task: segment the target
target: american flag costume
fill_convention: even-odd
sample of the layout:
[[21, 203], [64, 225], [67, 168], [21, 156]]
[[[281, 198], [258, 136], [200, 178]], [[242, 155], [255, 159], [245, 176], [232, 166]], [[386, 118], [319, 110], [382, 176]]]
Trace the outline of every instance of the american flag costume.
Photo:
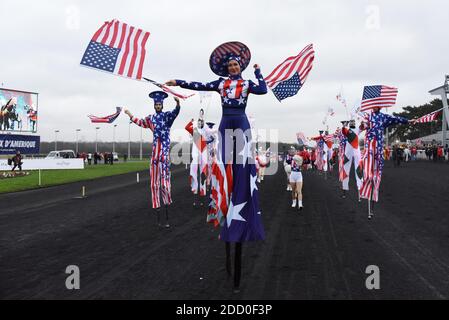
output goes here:
[[249, 94], [256, 94], [261, 95], [267, 93], [267, 87], [259, 68], [254, 71], [259, 84], [257, 84], [250, 80], [245, 80], [240, 75], [229, 75], [227, 70], [228, 62], [232, 60], [239, 62], [242, 71], [248, 66], [251, 56], [248, 48], [240, 42], [229, 42], [220, 46], [213, 51], [210, 60], [210, 65], [213, 72], [221, 76], [218, 80], [207, 83], [176, 80], [176, 84], [183, 88], [200, 91], [214, 91], [220, 93], [223, 113], [219, 128], [217, 151], [217, 160], [212, 167], [211, 204], [209, 208], [208, 221], [217, 225], [222, 224], [220, 239], [226, 242], [241, 242], [263, 240], [265, 236], [259, 205], [258, 190], [256, 183], [257, 177], [253, 154], [253, 144], [250, 124], [246, 115], [245, 111]]
[[403, 123], [408, 123], [407, 119], [400, 117], [391, 116], [377, 111], [368, 115], [366, 119], [366, 127], [365, 148], [362, 156], [363, 170], [363, 182], [360, 189], [360, 197], [366, 199], [378, 201], [380, 183], [384, 165], [383, 150], [383, 145], [384, 141], [383, 136], [385, 129], [390, 126]]
[[190, 121], [185, 128], [187, 132], [191, 135], [193, 140], [192, 149], [192, 160], [190, 166], [190, 178], [191, 190], [193, 194], [198, 194], [198, 192], [200, 196], [206, 196], [206, 184], [208, 172], [208, 155], [207, 142], [206, 129], [194, 125], [193, 121]]
[[[170, 129], [180, 110], [179, 104], [174, 110], [166, 112], [157, 112], [142, 119], [131, 117], [131, 121], [137, 125], [144, 128], [150, 129], [153, 133], [152, 155], [150, 169], [150, 184], [152, 199], [152, 208], [161, 208], [160, 196], [162, 196], [163, 203], [169, 206], [172, 202], [171, 194], [170, 173]], [[168, 96], [165, 92], [160, 91], [150, 92], [150, 98], [154, 99], [155, 103], [162, 103], [164, 99]]]
[[317, 145], [316, 146], [315, 150], [316, 158], [316, 166], [319, 171], [323, 171], [324, 165], [324, 138], [323, 140], [322, 135], [320, 132], [320, 135], [316, 137], [310, 138], [315, 141]]
[[312, 140], [316, 141], [317, 145], [317, 158], [316, 163], [318, 170], [322, 171], [327, 172], [329, 168], [329, 160], [331, 155], [334, 136], [332, 135], [327, 135], [329, 134], [324, 135], [320, 133], [320, 135], [316, 137], [313, 137]]
[[342, 182], [344, 178], [344, 165], [345, 149], [347, 141], [345, 136], [343, 134], [341, 129], [337, 128], [336, 133], [335, 131], [335, 136], [338, 141], [339, 145], [338, 152], [339, 177], [339, 181]]
[[359, 135], [362, 130], [354, 128], [348, 127], [343, 127], [341, 131], [346, 141], [344, 150], [343, 161], [343, 168], [342, 172], [343, 176], [341, 182], [342, 182], [343, 190], [349, 190], [349, 181], [352, 164], [354, 163], [356, 183], [358, 191], [361, 188], [363, 179], [363, 171], [361, 159], [361, 155], [359, 145]]

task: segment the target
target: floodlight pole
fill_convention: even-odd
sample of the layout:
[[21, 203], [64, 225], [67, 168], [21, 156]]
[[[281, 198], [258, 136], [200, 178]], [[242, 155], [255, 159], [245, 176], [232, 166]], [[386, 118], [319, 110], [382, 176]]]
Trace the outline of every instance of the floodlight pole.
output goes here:
[[447, 99], [447, 95], [449, 92], [449, 75], [445, 75], [445, 83], [444, 85], [431, 90], [428, 92], [432, 95], [438, 95], [441, 97], [443, 106], [442, 125], [442, 145], [445, 146], [447, 139], [447, 131], [449, 124], [449, 108]]

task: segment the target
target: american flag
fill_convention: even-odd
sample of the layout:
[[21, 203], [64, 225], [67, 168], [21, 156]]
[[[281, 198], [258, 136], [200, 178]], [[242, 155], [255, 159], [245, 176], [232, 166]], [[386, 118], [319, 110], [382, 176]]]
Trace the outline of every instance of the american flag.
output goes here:
[[108, 116], [103, 117], [99, 117], [91, 115], [88, 115], [92, 123], [111, 123], [115, 121], [115, 120], [120, 114], [122, 110], [122, 108], [120, 107], [116, 107], [116, 113], [113, 114]]
[[151, 83], [160, 88], [165, 92], [172, 95], [184, 100], [195, 95], [196, 94], [192, 94], [188, 95], [188, 96], [177, 93], [168, 87], [153, 80], [143, 77], [143, 79]]
[[389, 107], [393, 106], [396, 102], [398, 92], [397, 88], [380, 85], [375, 85], [373, 86], [365, 86], [364, 89], [363, 94], [360, 111], [364, 112], [368, 110], [372, 109], [376, 107], [380, 108], [385, 107]]
[[121, 22], [115, 19], [104, 23], [102, 27], [95, 33], [88, 46], [81, 61], [81, 65], [118, 75], [138, 80], [141, 80], [143, 67], [146, 53], [145, 46], [150, 34], [150, 33]]
[[426, 123], [434, 121], [436, 121], [436, 119], [441, 112], [441, 110], [438, 110], [423, 116], [417, 119], [413, 120], [413, 123]]
[[308, 140], [307, 139], [303, 132], [299, 132], [295, 135], [297, 136], [297, 140], [299, 145], [303, 145], [306, 144]]
[[281, 101], [286, 98], [296, 95], [304, 84], [311, 69], [312, 69], [315, 52], [313, 48], [313, 44], [310, 44], [301, 51], [297, 56], [293, 56], [288, 58], [274, 69], [269, 76], [265, 78], [266, 83], [279, 101]]

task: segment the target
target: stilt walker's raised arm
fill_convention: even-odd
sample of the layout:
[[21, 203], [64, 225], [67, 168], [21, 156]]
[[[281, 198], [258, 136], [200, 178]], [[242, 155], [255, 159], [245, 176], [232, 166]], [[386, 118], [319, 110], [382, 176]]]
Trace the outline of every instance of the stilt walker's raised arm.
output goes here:
[[172, 111], [168, 111], [167, 114], [167, 118], [168, 126], [171, 127], [174, 121], [179, 114], [180, 110], [180, 107], [179, 100], [177, 100], [177, 106]]
[[154, 130], [154, 126], [148, 117], [141, 119], [138, 118], [133, 116], [130, 112], [129, 110], [125, 110], [125, 113], [129, 116], [131, 121], [135, 124], [143, 128], [146, 128], [151, 130], [152, 131]]
[[261, 73], [260, 68], [255, 68], [255, 69], [254, 73], [258, 82], [258, 85], [254, 83], [254, 82], [250, 80], [249, 83], [249, 92], [253, 94], [260, 95], [266, 94], [268, 92], [266, 83]]

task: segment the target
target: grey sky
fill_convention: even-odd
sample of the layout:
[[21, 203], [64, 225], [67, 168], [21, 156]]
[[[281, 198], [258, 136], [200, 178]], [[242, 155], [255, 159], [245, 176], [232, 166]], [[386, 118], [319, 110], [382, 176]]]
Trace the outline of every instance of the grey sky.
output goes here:
[[[7, 88], [39, 92], [39, 133], [44, 141], [53, 141], [55, 128], [60, 130], [59, 139], [75, 140], [75, 129], [82, 128], [80, 139], [93, 140], [95, 136], [94, 126], [88, 122], [87, 114], [104, 115], [113, 113], [115, 106], [126, 106], [137, 116], [146, 116], [154, 111], [148, 93], [156, 88], [143, 83], [122, 78], [80, 67], [79, 62], [92, 35], [105, 21], [115, 18], [150, 32], [144, 75], [160, 81], [176, 78], [188, 80], [209, 81], [218, 78], [210, 71], [208, 63], [209, 55], [216, 46], [226, 41], [237, 40], [248, 45], [252, 53], [252, 63], [260, 63], [264, 76], [288, 56], [296, 55], [306, 44], [313, 43], [316, 51], [314, 67], [305, 85], [296, 96], [279, 103], [270, 92], [263, 96], [250, 96], [246, 113], [255, 117], [257, 128], [279, 129], [280, 140], [293, 142], [297, 131], [303, 131], [308, 136], [317, 134], [328, 107], [333, 107], [337, 114], [329, 121], [331, 131], [346, 117], [344, 108], [336, 101], [335, 96], [341, 90], [351, 106], [361, 97], [363, 85], [382, 84], [399, 87], [397, 106], [421, 104], [430, 100], [429, 90], [442, 84], [445, 74], [449, 73], [449, 43], [448, 38], [449, 2], [445, 1], [286, 1], [127, 1], [31, 1], [1, 0], [0, 8], [4, 18], [0, 20], [0, 36], [2, 47], [0, 51], [0, 81]], [[199, 95], [182, 103], [182, 110], [174, 125], [173, 140], [186, 139], [188, 135], [182, 129], [191, 118], [197, 118], [200, 107]], [[215, 93], [206, 114], [206, 120], [219, 123], [221, 112], [219, 97]], [[128, 121], [124, 114], [117, 121], [117, 141], [128, 141]], [[99, 139], [112, 140], [112, 126], [101, 125]], [[139, 140], [140, 130], [132, 126], [132, 140]], [[254, 79], [253, 70], [250, 66], [243, 74], [245, 78]], [[174, 100], [166, 100], [166, 109], [174, 108]], [[151, 132], [144, 132], [144, 139], [151, 141]], [[401, 109], [396, 107], [388, 112]]]

